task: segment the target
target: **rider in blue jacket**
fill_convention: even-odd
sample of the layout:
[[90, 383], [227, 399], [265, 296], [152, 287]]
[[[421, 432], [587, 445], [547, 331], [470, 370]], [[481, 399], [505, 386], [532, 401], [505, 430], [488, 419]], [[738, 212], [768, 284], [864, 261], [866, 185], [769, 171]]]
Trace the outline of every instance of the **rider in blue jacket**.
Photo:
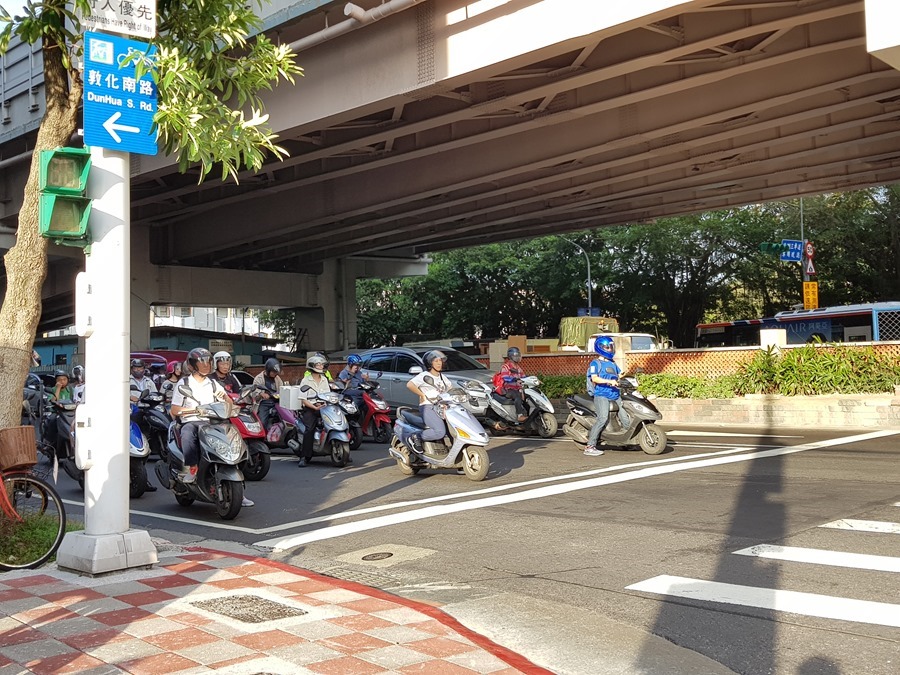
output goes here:
[[[591, 362], [587, 372], [587, 394], [593, 397], [596, 415], [596, 420], [589, 433], [588, 441], [583, 454], [590, 456], [601, 456], [604, 452], [596, 447], [598, 440], [608, 421], [611, 401], [616, 401], [620, 398], [619, 385], [620, 370], [613, 360], [615, 353], [615, 345], [613, 339], [609, 336], [600, 336], [595, 340], [594, 349], [599, 356]], [[618, 417], [623, 427], [627, 427], [629, 423], [629, 418], [623, 407], [619, 406]]]

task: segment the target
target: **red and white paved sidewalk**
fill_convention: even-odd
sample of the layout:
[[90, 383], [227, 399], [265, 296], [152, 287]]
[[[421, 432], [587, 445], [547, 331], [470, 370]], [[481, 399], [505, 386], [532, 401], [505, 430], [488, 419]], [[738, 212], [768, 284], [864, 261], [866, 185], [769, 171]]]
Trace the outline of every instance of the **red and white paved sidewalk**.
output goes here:
[[262, 673], [366, 675], [380, 673], [425, 673], [429, 675], [485, 673], [500, 674], [549, 672], [470, 630], [436, 608], [347, 581], [324, 576], [262, 558], [205, 549], [189, 549], [163, 559], [153, 569], [125, 571], [98, 578], [83, 577], [50, 567], [30, 572], [0, 573], [0, 675], [27, 673], [138, 674], [219, 672], [237, 675]]

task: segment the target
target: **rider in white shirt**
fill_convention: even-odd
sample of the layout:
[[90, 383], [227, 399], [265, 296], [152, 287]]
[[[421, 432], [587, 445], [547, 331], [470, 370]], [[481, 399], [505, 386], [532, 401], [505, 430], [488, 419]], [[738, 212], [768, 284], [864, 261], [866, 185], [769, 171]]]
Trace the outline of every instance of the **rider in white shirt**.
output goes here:
[[[442, 393], [448, 391], [453, 385], [442, 373], [447, 356], [439, 350], [433, 350], [428, 352], [422, 357], [427, 370], [420, 373], [408, 382], [407, 388], [419, 397], [419, 410], [426, 426], [421, 435], [415, 435], [411, 437], [410, 442], [415, 445], [415, 450], [420, 453], [424, 452], [423, 441], [439, 441], [443, 439], [446, 433], [446, 426], [439, 412], [428, 400], [419, 387], [427, 384]], [[426, 375], [431, 379], [431, 384], [425, 381]]]
[[131, 375], [129, 383], [130, 395], [130, 400], [135, 403], [139, 398], [142, 391], [146, 390], [156, 394], [158, 390], [153, 380], [146, 375], [145, 364], [142, 359], [131, 359]]

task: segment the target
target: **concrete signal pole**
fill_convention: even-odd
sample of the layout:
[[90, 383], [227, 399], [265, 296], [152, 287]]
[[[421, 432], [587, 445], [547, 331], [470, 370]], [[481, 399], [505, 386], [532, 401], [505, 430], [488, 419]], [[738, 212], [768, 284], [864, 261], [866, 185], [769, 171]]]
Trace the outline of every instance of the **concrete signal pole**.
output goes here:
[[86, 271], [78, 286], [80, 292], [76, 298], [76, 324], [84, 330], [87, 386], [84, 403], [78, 407], [76, 422], [76, 464], [85, 470], [85, 530], [67, 533], [57, 554], [58, 566], [89, 574], [97, 574], [134, 567], [148, 566], [157, 562], [156, 550], [146, 531], [129, 529], [129, 424], [130, 279], [130, 153], [94, 147], [91, 152], [92, 166], [88, 179], [87, 196], [94, 200], [89, 222], [91, 247], [86, 259]]

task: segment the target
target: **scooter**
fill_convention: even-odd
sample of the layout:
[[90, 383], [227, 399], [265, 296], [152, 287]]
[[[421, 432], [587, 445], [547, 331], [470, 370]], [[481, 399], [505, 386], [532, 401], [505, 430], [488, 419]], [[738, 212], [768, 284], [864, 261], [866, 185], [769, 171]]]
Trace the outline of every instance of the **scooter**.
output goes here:
[[[646, 454], [657, 455], [665, 450], [667, 443], [667, 433], [654, 423], [663, 417], [655, 405], [639, 392], [637, 379], [631, 375], [620, 379], [620, 400], [611, 402], [609, 420], [599, 439], [610, 446], [625, 447], [639, 446]], [[565, 399], [570, 413], [563, 427], [564, 434], [572, 438], [576, 444], [583, 446], [587, 444], [588, 434], [596, 419], [593, 400], [585, 396], [575, 395]], [[628, 427], [623, 428], [617, 414], [619, 405], [623, 406], [630, 419]]]
[[167, 444], [168, 430], [172, 420], [165, 408], [165, 395], [161, 393], [156, 393], [143, 389], [136, 404], [137, 410], [132, 409], [132, 420], [137, 422], [141, 430], [147, 438], [151, 451], [164, 461], [167, 459]]
[[74, 454], [75, 446], [75, 414], [78, 404], [72, 401], [63, 400], [49, 401], [49, 409], [45, 410], [41, 428], [42, 450], [45, 454], [51, 453], [69, 476], [78, 483], [82, 491], [84, 487], [84, 471], [76, 467]]
[[[238, 515], [242, 507], [244, 488], [244, 477], [239, 466], [247, 457], [246, 445], [231, 420], [237, 413], [235, 404], [229, 399], [209, 404], [199, 405], [191, 411], [191, 415], [197, 415], [210, 423], [200, 427], [198, 435], [200, 454], [195, 483], [183, 483], [182, 476], [185, 467], [180, 435], [180, 425], [175, 421], [170, 427], [168, 442], [168, 461], [155, 463], [155, 471], [162, 486], [173, 491], [177, 504], [187, 507], [197, 500], [215, 505], [219, 516], [225, 520], [232, 520]], [[189, 387], [180, 384], [179, 391], [186, 399], [195, 402]]]
[[[317, 410], [316, 428], [314, 434], [312, 456], [330, 456], [334, 466], [343, 467], [350, 462], [350, 444], [349, 423], [341, 405], [343, 395], [335, 391], [331, 391], [324, 393], [317, 393], [308, 400], [324, 404]], [[301, 437], [306, 430], [302, 419], [298, 418], [297, 422]], [[299, 391], [306, 393], [314, 390], [305, 384]]]
[[[270, 451], [276, 449], [288, 449], [296, 455], [300, 457], [302, 434], [298, 428], [298, 419], [293, 411], [281, 405], [279, 393], [269, 388], [256, 386], [258, 390], [266, 392], [274, 401], [275, 405], [269, 412], [268, 427], [264, 423], [265, 435], [265, 442]], [[240, 394], [243, 395], [243, 388]]]
[[375, 443], [385, 443], [389, 441], [391, 432], [390, 407], [378, 391], [379, 385], [377, 381], [368, 380], [361, 383], [358, 388], [362, 391], [363, 414], [360, 426], [363, 435], [371, 437]]
[[347, 393], [348, 390], [332, 383], [331, 389], [341, 395], [339, 405], [347, 420], [349, 441], [349, 447], [351, 451], [358, 450], [362, 443], [363, 437], [360, 421], [361, 410], [355, 399]]
[[[132, 499], [141, 497], [147, 489], [148, 483], [146, 463], [151, 451], [147, 437], [143, 434], [136, 418], [140, 416], [139, 404], [131, 403], [131, 414], [129, 440], [129, 495]], [[150, 393], [145, 390], [144, 394]]]
[[411, 408], [399, 407], [388, 454], [396, 459], [398, 467], [403, 475], [415, 475], [423, 468], [462, 468], [466, 476], [473, 481], [481, 481], [487, 476], [489, 469], [489, 460], [486, 448], [489, 438], [483, 427], [464, 405], [467, 394], [460, 387], [441, 393], [433, 386], [433, 379], [426, 375], [425, 383], [419, 388], [432, 404], [438, 407], [446, 427], [445, 437], [440, 441], [424, 441], [422, 452], [417, 451], [411, 440], [412, 436], [421, 434], [427, 425], [419, 414]]
[[491, 393], [490, 404], [486, 417], [491, 423], [490, 427], [494, 432], [516, 431], [528, 434], [533, 431], [543, 438], [551, 438], [556, 435], [558, 428], [558, 423], [554, 414], [554, 409], [552, 404], [539, 388], [541, 381], [535, 376], [528, 376], [521, 379], [523, 398], [527, 417], [523, 422], [518, 422], [518, 416], [514, 403], [509, 399], [495, 392]]
[[[270, 469], [271, 464], [270, 449], [266, 442], [266, 431], [257, 415], [252, 409], [248, 396], [243, 396], [239, 393], [229, 393], [231, 400], [240, 408], [238, 414], [231, 418], [231, 422], [238, 430], [248, 449], [248, 458], [239, 466], [246, 480], [251, 481], [259, 481], [266, 477]], [[250, 385], [249, 393], [253, 391], [254, 385]]]

